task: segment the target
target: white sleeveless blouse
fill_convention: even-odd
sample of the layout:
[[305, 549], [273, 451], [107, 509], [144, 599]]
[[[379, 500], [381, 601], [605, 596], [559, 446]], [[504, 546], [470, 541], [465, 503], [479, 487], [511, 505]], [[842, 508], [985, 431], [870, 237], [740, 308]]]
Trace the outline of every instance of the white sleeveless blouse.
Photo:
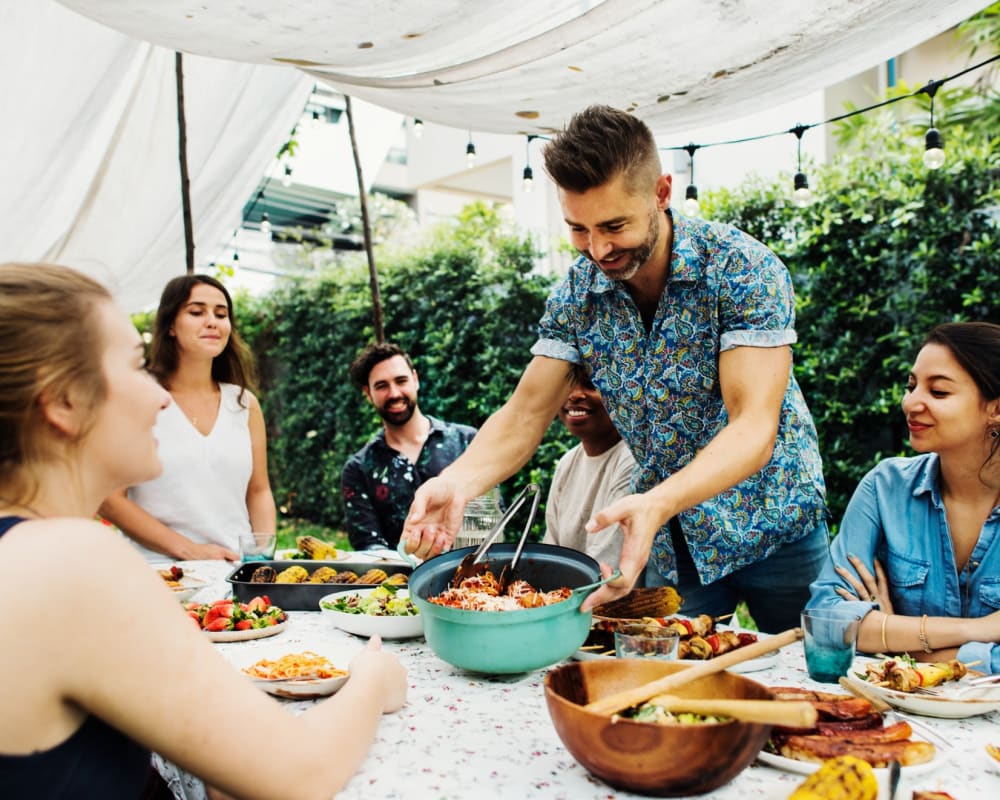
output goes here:
[[[207, 436], [200, 433], [174, 402], [160, 412], [154, 430], [163, 471], [158, 478], [128, 489], [128, 496], [146, 511], [168, 526], [197, 543], [217, 543], [238, 552], [238, 534], [251, 532], [246, 495], [253, 468], [248, 406], [242, 407], [239, 402], [240, 387], [222, 382], [219, 412], [214, 427]], [[136, 545], [150, 561], [163, 561], [170, 557]]]

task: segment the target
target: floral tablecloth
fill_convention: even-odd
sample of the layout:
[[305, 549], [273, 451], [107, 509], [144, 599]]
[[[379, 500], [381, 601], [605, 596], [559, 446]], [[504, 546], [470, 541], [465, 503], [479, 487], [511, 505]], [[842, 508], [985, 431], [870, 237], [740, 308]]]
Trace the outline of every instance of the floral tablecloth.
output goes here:
[[[383, 717], [369, 757], [339, 797], [359, 800], [432, 798], [439, 800], [506, 798], [577, 800], [640, 797], [611, 787], [582, 768], [562, 745], [548, 716], [543, 693], [544, 670], [517, 676], [484, 676], [464, 672], [440, 660], [422, 639], [384, 643], [406, 666], [409, 679], [408, 703], [400, 712]], [[1000, 713], [996, 713], [957, 720], [918, 717], [914, 719], [951, 743], [949, 749], [940, 746], [935, 765], [913, 774], [904, 768], [898, 800], [909, 800], [914, 789], [947, 791], [957, 800], [1000, 797], [1000, 766], [984, 752], [985, 743], [1000, 744]], [[344, 666], [366, 641], [334, 628], [320, 612], [291, 611], [288, 629], [277, 636], [253, 641], [214, 645], [226, 659], [239, 668], [262, 658], [309, 648]], [[701, 797], [723, 800], [784, 799], [805, 778], [755, 762], [729, 784]], [[767, 685], [788, 685], [840, 691], [836, 688], [809, 680], [800, 644], [782, 649], [776, 665], [748, 676]], [[224, 580], [232, 566], [221, 562], [190, 562], [182, 566], [214, 583], [193, 598], [207, 600], [222, 597], [230, 588]], [[164, 765], [163, 769], [178, 796], [198, 800], [204, 797], [200, 783]], [[280, 700], [294, 714], [308, 703]]]

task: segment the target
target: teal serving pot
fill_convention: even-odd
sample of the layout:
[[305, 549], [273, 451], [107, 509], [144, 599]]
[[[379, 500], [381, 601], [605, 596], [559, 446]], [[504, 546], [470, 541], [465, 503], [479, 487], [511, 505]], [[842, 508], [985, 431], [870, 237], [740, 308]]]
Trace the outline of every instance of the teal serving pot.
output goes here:
[[[521, 673], [550, 666], [572, 655], [587, 639], [593, 614], [580, 612], [580, 606], [588, 594], [617, 575], [602, 579], [599, 565], [593, 558], [573, 549], [543, 544], [525, 544], [513, 578], [525, 580], [541, 592], [567, 587], [573, 591], [568, 599], [548, 606], [512, 611], [473, 611], [442, 606], [429, 602], [427, 598], [438, 595], [448, 587], [462, 559], [476, 548], [460, 548], [426, 561], [414, 570], [409, 581], [410, 596], [424, 621], [424, 635], [428, 644], [441, 659], [459, 668], [480, 673]], [[494, 576], [513, 559], [515, 544], [496, 544], [488, 550], [488, 561]]]

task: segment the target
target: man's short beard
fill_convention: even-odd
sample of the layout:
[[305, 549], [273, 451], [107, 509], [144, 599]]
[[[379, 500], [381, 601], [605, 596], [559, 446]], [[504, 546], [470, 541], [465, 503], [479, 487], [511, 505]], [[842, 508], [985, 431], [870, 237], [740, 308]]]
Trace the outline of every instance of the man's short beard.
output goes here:
[[378, 409], [378, 414], [387, 425], [395, 426], [399, 427], [405, 425], [412, 417], [416, 411], [417, 405], [406, 398], [406, 407], [400, 411], [389, 411], [384, 407]]
[[[604, 273], [609, 279], [618, 282], [625, 282], [634, 277], [642, 266], [649, 261], [659, 241], [660, 235], [658, 224], [658, 216], [661, 212], [655, 208], [649, 218], [649, 226], [646, 238], [639, 246], [630, 250], [631, 256], [628, 266], [619, 271], [619, 276], [611, 277]], [[578, 251], [585, 256], [601, 270], [600, 262], [588, 251]]]

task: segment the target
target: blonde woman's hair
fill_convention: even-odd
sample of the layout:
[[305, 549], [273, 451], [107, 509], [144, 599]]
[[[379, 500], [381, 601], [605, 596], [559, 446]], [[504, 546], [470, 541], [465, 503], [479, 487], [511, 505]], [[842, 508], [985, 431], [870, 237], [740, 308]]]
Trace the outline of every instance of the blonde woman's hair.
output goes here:
[[[102, 368], [103, 334], [93, 315], [100, 302], [112, 300], [106, 288], [89, 277], [63, 266], [31, 263], [0, 263], [0, 499], [12, 504], [30, 503], [38, 489], [38, 466], [57, 455], [58, 435], [45, 420], [42, 405], [43, 396], [62, 397], [73, 391], [75, 400], [91, 411], [103, 402], [107, 389]], [[77, 435], [76, 441], [86, 433], [86, 428]]]

